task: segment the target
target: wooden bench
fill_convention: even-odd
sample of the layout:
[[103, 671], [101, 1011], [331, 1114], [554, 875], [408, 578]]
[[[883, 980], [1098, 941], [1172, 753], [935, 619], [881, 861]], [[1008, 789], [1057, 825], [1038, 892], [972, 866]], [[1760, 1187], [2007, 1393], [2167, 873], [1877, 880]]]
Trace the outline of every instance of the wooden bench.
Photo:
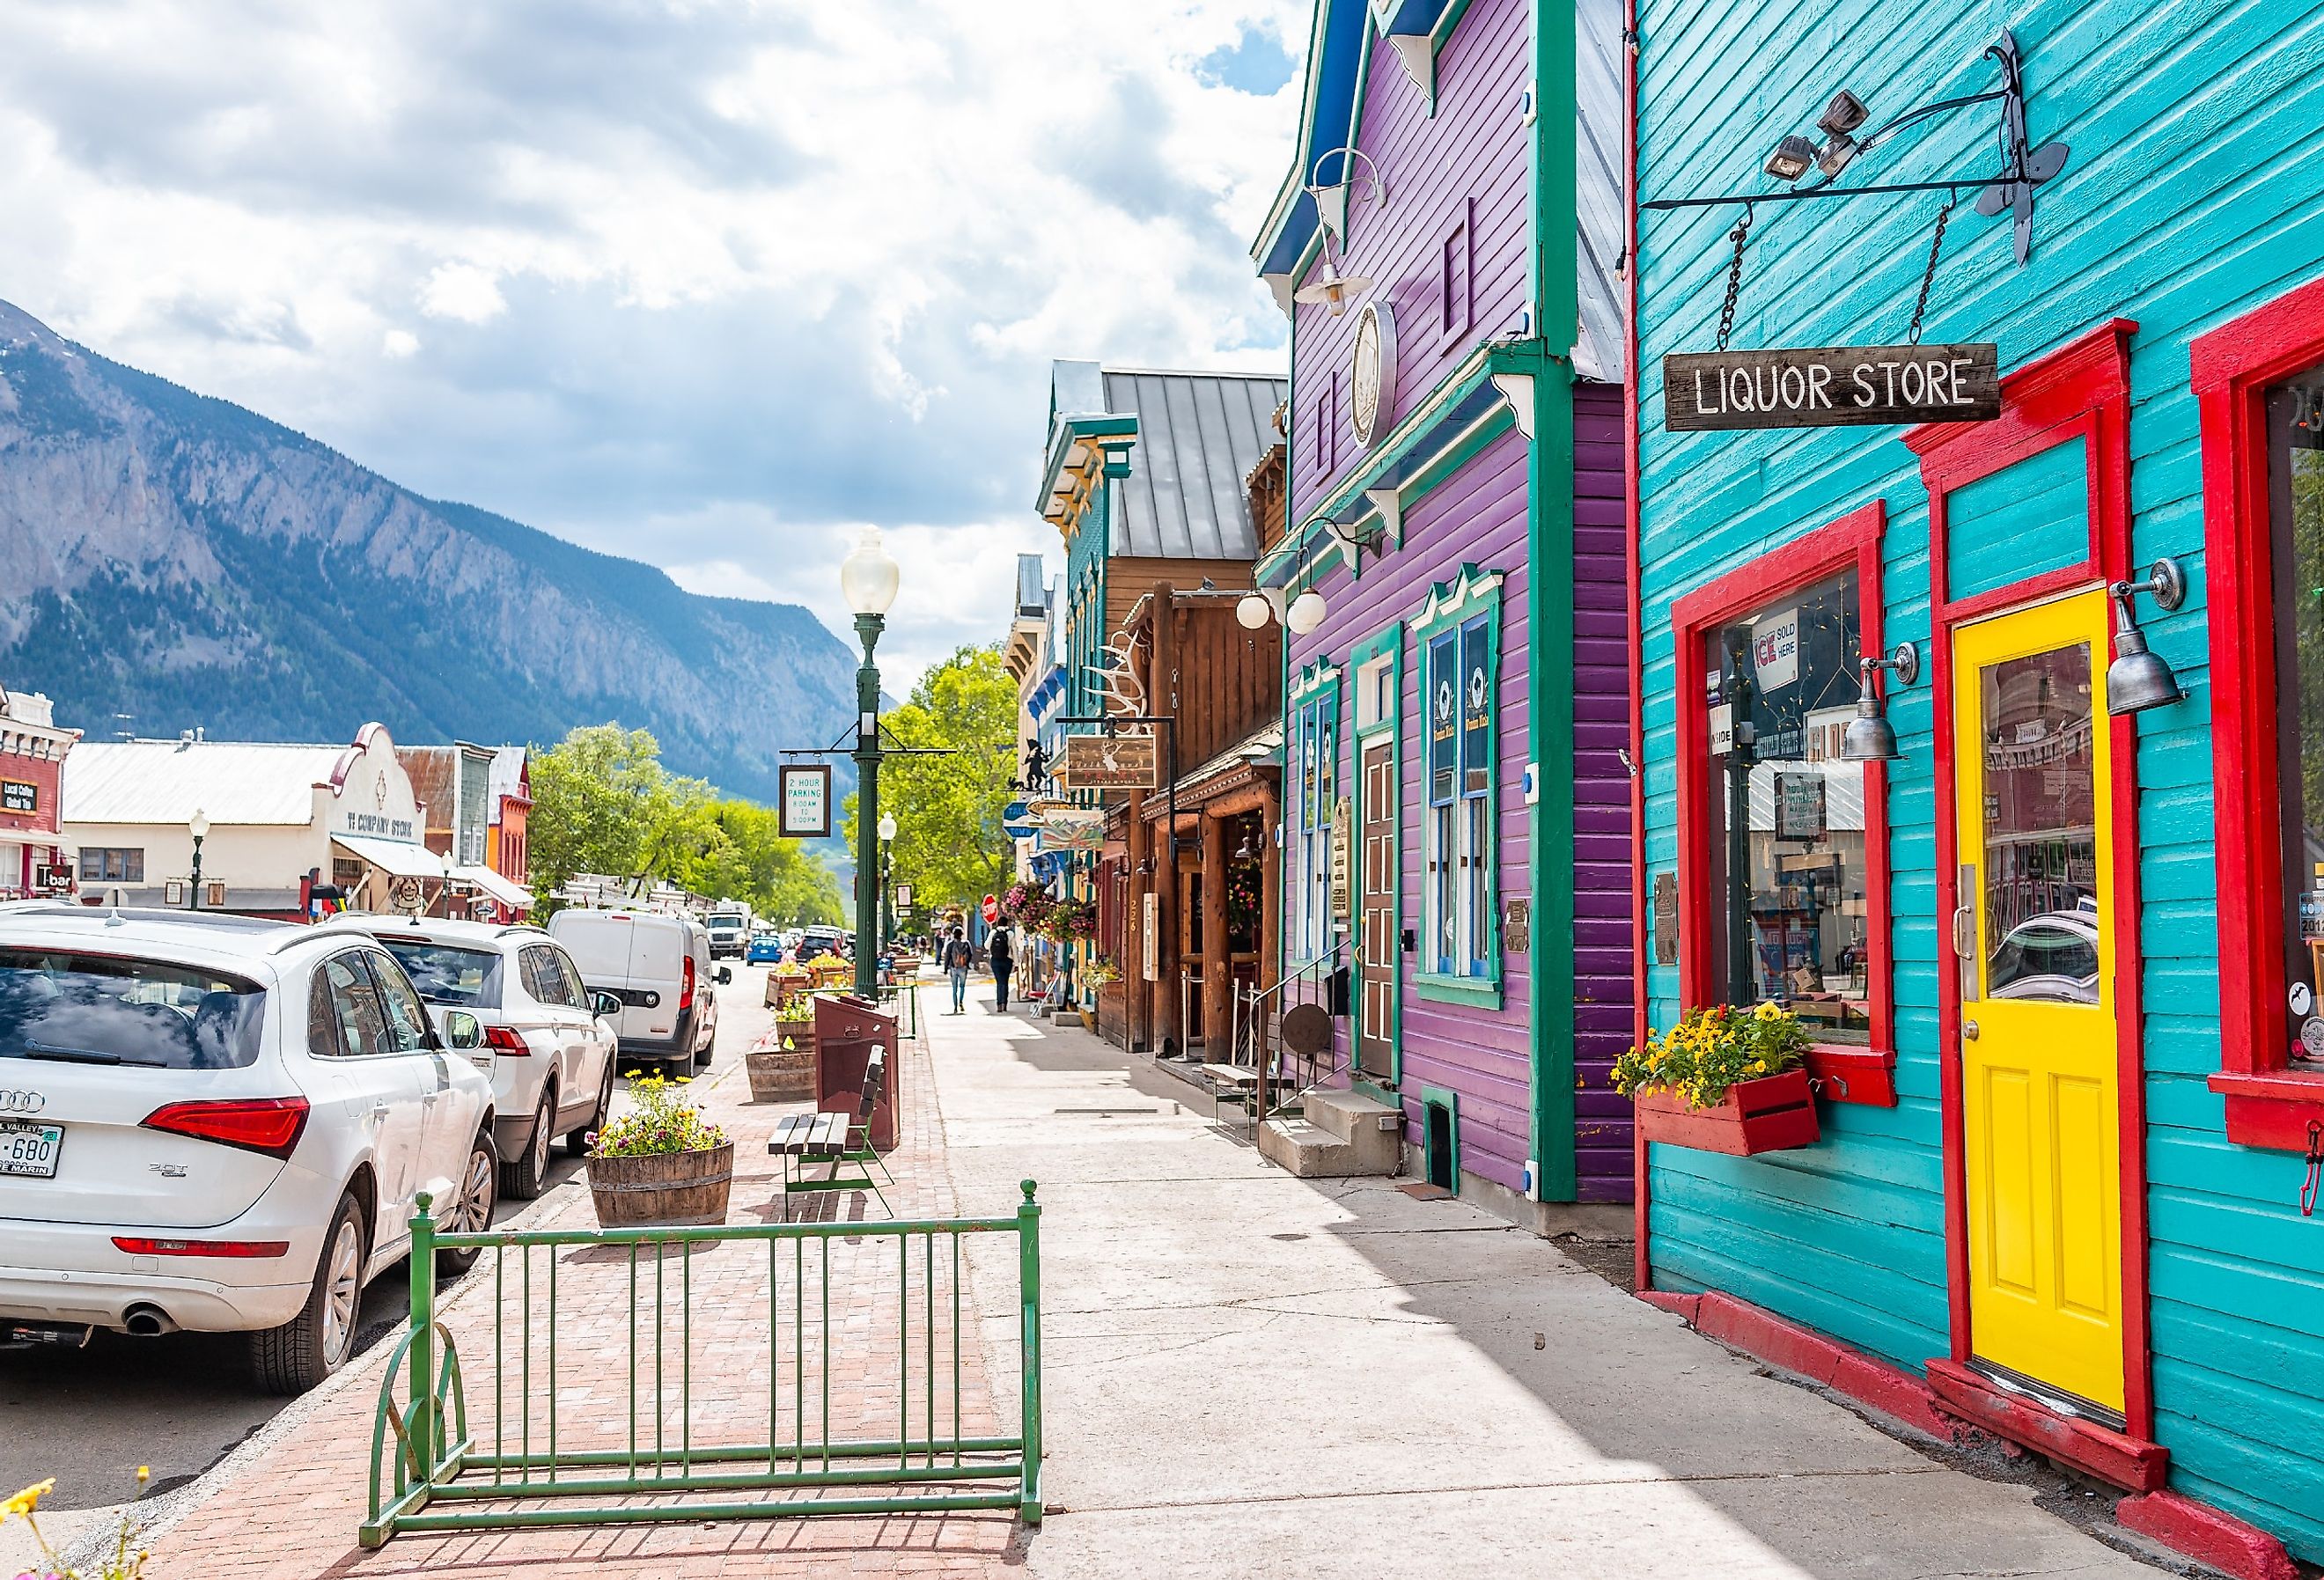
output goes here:
[[1204, 1064], [1198, 1067], [1198, 1074], [1213, 1098], [1213, 1120], [1217, 1119], [1220, 1100], [1223, 1097], [1232, 1100], [1247, 1112], [1255, 1104], [1258, 1092], [1259, 1073], [1255, 1067], [1231, 1064]]
[[[768, 1143], [769, 1153], [784, 1160], [784, 1220], [788, 1222], [790, 1199], [794, 1195], [821, 1192], [870, 1190], [890, 1218], [895, 1215], [869, 1169], [874, 1165], [893, 1183], [893, 1178], [870, 1141], [870, 1121], [883, 1089], [885, 1053], [877, 1054], [869, 1060], [857, 1116], [836, 1111], [788, 1116], [779, 1122]], [[818, 1162], [828, 1164], [828, 1173], [815, 1178], [808, 1171]]]

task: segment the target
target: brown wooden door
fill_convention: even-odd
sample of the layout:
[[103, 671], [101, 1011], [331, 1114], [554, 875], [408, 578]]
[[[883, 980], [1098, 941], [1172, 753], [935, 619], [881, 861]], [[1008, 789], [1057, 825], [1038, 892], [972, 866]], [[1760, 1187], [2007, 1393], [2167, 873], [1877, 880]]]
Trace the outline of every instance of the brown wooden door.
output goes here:
[[1378, 1080], [1391, 1080], [1395, 1072], [1396, 997], [1398, 960], [1397, 854], [1397, 838], [1398, 797], [1393, 738], [1382, 738], [1360, 748], [1361, 810], [1359, 908], [1360, 954], [1358, 1061], [1361, 1073]]

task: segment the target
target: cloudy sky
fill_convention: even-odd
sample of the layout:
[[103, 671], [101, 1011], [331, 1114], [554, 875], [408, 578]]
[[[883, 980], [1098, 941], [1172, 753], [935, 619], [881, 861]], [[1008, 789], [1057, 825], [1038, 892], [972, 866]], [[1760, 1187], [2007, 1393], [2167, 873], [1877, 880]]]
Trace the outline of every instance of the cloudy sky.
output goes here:
[[906, 575], [885, 657], [908, 672], [1004, 623], [1015, 553], [1060, 547], [1032, 510], [1053, 356], [1153, 365], [1280, 368], [1286, 332], [1245, 252], [1289, 159], [1307, 0], [0, 0], [1, 295], [102, 353], [256, 409], [425, 494], [481, 504], [595, 548], [651, 560], [693, 589], [801, 602], [837, 625], [835, 567], [861, 522], [890, 529]]

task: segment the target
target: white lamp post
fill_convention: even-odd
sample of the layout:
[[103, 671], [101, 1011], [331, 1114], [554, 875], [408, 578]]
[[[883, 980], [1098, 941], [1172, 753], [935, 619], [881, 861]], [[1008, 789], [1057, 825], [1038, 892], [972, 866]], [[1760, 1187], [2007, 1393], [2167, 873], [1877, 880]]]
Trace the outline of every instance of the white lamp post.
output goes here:
[[[853, 614], [863, 656], [858, 673], [858, 736], [853, 757], [859, 770], [856, 848], [858, 862], [854, 991], [862, 997], [873, 997], [877, 987], [876, 937], [881, 903], [874, 882], [879, 876], [879, 857], [872, 840], [893, 827], [892, 819], [881, 819], [878, 806], [878, 771], [881, 754], [879, 738], [879, 675], [873, 661], [874, 649], [899, 588], [900, 567], [885, 550], [878, 528], [866, 527], [839, 569], [843, 594]], [[872, 864], [870, 873], [861, 870], [865, 863]]]
[[191, 879], [189, 899], [189, 908], [197, 910], [200, 908], [202, 847], [210, 826], [205, 811], [198, 808], [189, 819], [188, 827], [192, 845]]

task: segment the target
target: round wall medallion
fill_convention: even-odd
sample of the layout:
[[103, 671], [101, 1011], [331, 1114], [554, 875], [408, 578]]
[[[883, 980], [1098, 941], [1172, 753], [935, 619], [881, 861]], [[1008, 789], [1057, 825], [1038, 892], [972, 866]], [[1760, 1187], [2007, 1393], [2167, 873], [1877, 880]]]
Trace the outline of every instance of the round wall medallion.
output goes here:
[[1386, 304], [1376, 300], [1366, 304], [1357, 319], [1351, 360], [1351, 389], [1349, 413], [1351, 429], [1359, 443], [1369, 447], [1391, 417], [1396, 364], [1396, 344], [1392, 311]]

